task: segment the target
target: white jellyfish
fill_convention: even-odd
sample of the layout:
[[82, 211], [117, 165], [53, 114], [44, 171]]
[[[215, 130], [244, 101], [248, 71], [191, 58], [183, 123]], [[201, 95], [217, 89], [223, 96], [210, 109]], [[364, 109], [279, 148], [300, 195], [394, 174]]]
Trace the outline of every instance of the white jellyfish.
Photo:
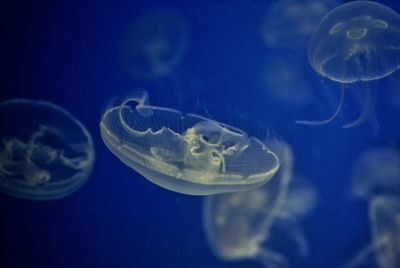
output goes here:
[[[308, 55], [309, 63], [318, 74], [341, 84], [341, 94], [340, 101], [335, 112], [328, 119], [319, 121], [297, 121], [297, 123], [308, 125], [320, 125], [328, 123], [335, 119], [344, 104], [345, 85], [353, 85], [357, 82], [362, 82], [366, 88], [366, 94], [364, 106], [362, 111], [357, 119], [345, 125], [344, 128], [351, 128], [361, 124], [374, 114], [372, 94], [370, 86], [373, 81], [377, 81], [390, 75], [400, 68], [400, 15], [388, 7], [372, 1], [353, 1], [339, 6], [326, 15], [312, 35], [308, 49]], [[377, 125], [374, 130], [377, 131]]]

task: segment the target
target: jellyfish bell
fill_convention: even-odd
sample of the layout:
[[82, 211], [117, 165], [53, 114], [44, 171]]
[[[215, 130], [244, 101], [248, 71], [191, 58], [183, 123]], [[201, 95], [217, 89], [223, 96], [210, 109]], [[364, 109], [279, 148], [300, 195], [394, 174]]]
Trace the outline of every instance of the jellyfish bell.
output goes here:
[[352, 83], [358, 81], [365, 81], [376, 80], [387, 76], [396, 71], [400, 66], [400, 61], [397, 56], [400, 48], [400, 39], [399, 35], [400, 27], [400, 15], [393, 10], [381, 4], [370, 1], [354, 1], [342, 5], [336, 8], [327, 15], [323, 19], [311, 38], [308, 50], [309, 61], [311, 65], [319, 74], [339, 83]]
[[94, 163], [94, 149], [92, 139], [86, 128], [80, 122], [64, 109], [51, 103], [24, 99], [14, 99], [0, 103], [0, 120], [2, 124], [2, 132], [0, 136], [0, 191], [15, 197], [38, 200], [47, 200], [60, 198], [68, 195], [80, 188], [86, 181], [90, 174]]
[[351, 176], [352, 190], [355, 195], [360, 198], [367, 199], [376, 194], [383, 193], [400, 194], [400, 151], [393, 147], [385, 146], [371, 148], [361, 155], [354, 165], [353, 171]]
[[193, 114], [184, 115], [177, 110], [149, 105], [146, 93], [127, 99], [119, 105], [109, 108], [103, 116], [100, 125], [101, 135], [107, 147], [124, 163], [152, 182], [164, 188], [181, 193], [195, 195], [207, 195], [219, 193], [240, 191], [259, 187], [272, 178], [279, 168], [279, 160], [275, 153], [258, 140], [248, 136], [242, 131], [228, 125]]
[[378, 80], [390, 75], [400, 68], [400, 59], [399, 55], [400, 47], [400, 15], [390, 8], [378, 3], [370, 1], [352, 1], [336, 8], [327, 14], [322, 20], [312, 36], [308, 48], [308, 55], [309, 63], [317, 73], [326, 78], [341, 84], [341, 99], [336, 111], [329, 119], [321, 121], [298, 121], [298, 123], [309, 125], [321, 125], [332, 121], [338, 114], [343, 104], [345, 84], [353, 84], [357, 82], [365, 82], [367, 89], [364, 107], [358, 119], [344, 126], [346, 128], [354, 127], [364, 122], [372, 112], [372, 101], [368, 82]]
[[135, 78], [147, 80], [166, 76], [170, 75], [182, 60], [188, 46], [189, 35], [188, 27], [184, 19], [177, 13], [171, 10], [165, 10], [153, 11], [142, 17], [134, 24], [126, 34], [121, 49], [120, 58], [125, 70]]
[[271, 47], [299, 49], [300, 50], [306, 46], [309, 39], [316, 26], [320, 21], [328, 12], [339, 4], [336, 0], [280, 0], [275, 6], [271, 7], [265, 16], [262, 23], [262, 36], [267, 45]]

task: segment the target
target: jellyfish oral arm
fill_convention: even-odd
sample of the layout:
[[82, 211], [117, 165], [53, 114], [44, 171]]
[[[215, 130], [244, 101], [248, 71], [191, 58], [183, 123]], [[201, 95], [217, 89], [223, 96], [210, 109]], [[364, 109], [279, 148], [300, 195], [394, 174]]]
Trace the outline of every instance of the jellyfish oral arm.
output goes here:
[[290, 268], [289, 264], [287, 260], [284, 256], [279, 253], [269, 250], [270, 249], [261, 248], [258, 253], [257, 258], [263, 265], [264, 267], [273, 268]]
[[297, 124], [301, 124], [311, 126], [318, 126], [326, 124], [331, 122], [336, 118], [343, 106], [344, 100], [344, 93], [345, 89], [344, 88], [344, 84], [341, 84], [341, 91], [339, 103], [336, 110], [332, 116], [327, 119], [321, 121], [303, 120], [298, 120], [294, 122]]

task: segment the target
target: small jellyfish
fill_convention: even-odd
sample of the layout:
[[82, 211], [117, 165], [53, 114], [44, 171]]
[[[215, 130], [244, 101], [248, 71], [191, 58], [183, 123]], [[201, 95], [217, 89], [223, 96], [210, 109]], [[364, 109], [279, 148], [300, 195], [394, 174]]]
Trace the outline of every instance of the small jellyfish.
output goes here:
[[0, 120], [2, 127], [0, 138], [0, 191], [15, 197], [38, 200], [47, 200], [60, 198], [68, 195], [80, 188], [86, 181], [90, 174], [94, 163], [94, 149], [92, 139], [85, 127], [75, 118], [63, 108], [47, 102], [22, 99], [14, 99], [0, 103]]
[[355, 195], [360, 198], [366, 199], [378, 193], [383, 193], [400, 194], [400, 151], [393, 147], [385, 146], [371, 148], [361, 155], [361, 156], [356, 162], [354, 166], [351, 178], [352, 190]]
[[315, 28], [324, 16], [331, 10], [339, 4], [336, 0], [280, 0], [277, 4], [269, 9], [263, 20], [261, 30], [262, 36], [267, 45], [271, 47], [282, 48], [282, 47], [287, 48], [301, 49], [305, 47], [311, 35]]
[[179, 111], [162, 107], [150, 106], [146, 92], [141, 92], [135, 97], [128, 98], [120, 104], [108, 109], [103, 116], [100, 125], [101, 133], [103, 140], [112, 153], [116, 155], [121, 161], [155, 184], [170, 190], [186, 194], [197, 195], [204, 195], [245, 190], [256, 188], [267, 182], [275, 174], [279, 167], [279, 158], [260, 141], [233, 127], [193, 114], [182, 115]]
[[339, 104], [334, 114], [328, 119], [321, 121], [296, 121], [299, 123], [309, 125], [321, 125], [331, 122], [338, 114], [343, 106], [345, 85], [363, 81], [366, 87], [366, 93], [363, 110], [356, 120], [345, 125], [344, 128], [349, 128], [357, 126], [364, 122], [374, 113], [370, 85], [372, 81], [376, 81], [393, 73], [400, 67], [400, 15], [391, 9], [381, 4], [370, 1], [352, 1], [336, 8], [326, 15], [312, 35], [308, 49], [309, 62], [315, 71], [322, 76], [339, 83], [341, 87], [341, 95]]
[[370, 227], [372, 235], [372, 242], [355, 255], [355, 256], [341, 268], [352, 268], [363, 267], [367, 263], [369, 268], [373, 262], [378, 268], [398, 268], [400, 264], [400, 200], [398, 196], [386, 195], [377, 195], [372, 198], [369, 205], [369, 213]]
[[135, 78], [140, 79], [149, 80], [170, 75], [182, 60], [188, 46], [189, 32], [186, 22], [180, 15], [173, 11], [169, 10], [158, 10], [149, 13], [138, 20], [126, 34], [121, 49], [120, 58], [125, 70]]
[[301, 199], [294, 198], [299, 201], [297, 204], [292, 202], [286, 203], [291, 197], [291, 191], [288, 192], [290, 182], [292, 178], [293, 155], [290, 147], [283, 142], [271, 141], [266, 144], [272, 147], [282, 161], [281, 167], [274, 178], [270, 182], [255, 190], [239, 192], [210, 196], [204, 199], [203, 214], [203, 225], [207, 240], [212, 250], [216, 256], [223, 260], [230, 261], [245, 259], [257, 259], [266, 267], [288, 267], [288, 261], [285, 255], [270, 248], [265, 246], [266, 242], [271, 237], [271, 229], [274, 225], [281, 224], [285, 232], [289, 232], [289, 236], [298, 246], [301, 254], [306, 252], [306, 245], [304, 236], [298, 227], [295, 219], [290, 214], [295, 208], [286, 211], [287, 205], [292, 205], [304, 208], [311, 206], [301, 204], [304, 202], [313, 201], [309, 198]]

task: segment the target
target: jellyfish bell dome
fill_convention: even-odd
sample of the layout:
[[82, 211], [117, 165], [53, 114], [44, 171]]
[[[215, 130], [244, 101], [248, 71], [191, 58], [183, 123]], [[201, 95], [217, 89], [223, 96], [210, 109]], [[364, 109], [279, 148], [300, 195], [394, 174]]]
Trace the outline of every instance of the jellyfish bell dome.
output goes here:
[[309, 61], [312, 66], [319, 74], [332, 80], [342, 83], [352, 83], [358, 81], [367, 81], [376, 80], [387, 76], [399, 69], [400, 65], [400, 15], [393, 10], [379, 3], [368, 1], [352, 1], [336, 8], [327, 14], [322, 20], [312, 36], [308, 48], [308, 55]]
[[154, 183], [167, 189], [185, 194], [204, 195], [253, 189], [259, 187], [273, 177], [279, 167], [279, 160], [276, 154], [255, 138], [249, 137], [242, 131], [231, 126], [192, 114], [184, 115], [176, 110], [164, 107], [150, 106], [147, 93], [142, 92], [108, 109], [103, 116], [100, 125], [101, 133], [103, 140], [109, 149], [124, 163]]
[[0, 192], [21, 198], [39, 200], [47, 200], [60, 198], [68, 195], [80, 188], [87, 180], [91, 172], [94, 161], [94, 149], [92, 139], [86, 128], [66, 110], [49, 102], [23, 99], [14, 99], [0, 103], [0, 120], [2, 127], [0, 138]]

